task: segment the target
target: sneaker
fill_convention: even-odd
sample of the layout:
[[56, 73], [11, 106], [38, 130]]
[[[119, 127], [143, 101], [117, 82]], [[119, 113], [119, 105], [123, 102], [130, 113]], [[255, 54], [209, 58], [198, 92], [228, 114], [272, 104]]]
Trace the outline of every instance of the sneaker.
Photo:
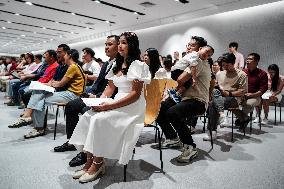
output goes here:
[[225, 116], [220, 116], [219, 120], [220, 128], [221, 128], [225, 127], [230, 126], [230, 125], [226, 116], [224, 115]]
[[176, 103], [182, 102], [181, 101], [181, 96], [176, 93], [178, 92], [174, 89], [168, 89], [168, 93], [170, 98]]
[[267, 125], [268, 124], [268, 120], [269, 119], [265, 118], [261, 121], [261, 124]]
[[34, 129], [32, 131], [25, 135], [24, 136], [25, 139], [28, 139], [37, 137], [45, 135], [45, 130], [44, 129], [40, 130]]
[[196, 148], [192, 148], [194, 147], [190, 145], [186, 145], [185, 143], [184, 148], [182, 154], [177, 157], [177, 161], [180, 163], [189, 163], [191, 161], [196, 157], [197, 157], [197, 155], [198, 153]]
[[7, 127], [12, 128], [18, 128], [24, 126], [30, 125], [32, 122], [32, 118], [30, 117], [24, 117], [26, 118], [21, 117], [20, 118], [10, 125]]
[[[204, 141], [211, 141], [210, 133], [208, 130], [207, 134], [208, 135], [204, 137], [203, 140]], [[216, 131], [212, 131], [212, 140], [216, 140], [217, 138], [217, 132]]]
[[167, 139], [161, 144], [161, 148], [163, 149], [172, 148], [180, 148], [181, 146], [180, 142], [178, 138], [174, 139]]
[[259, 123], [259, 117], [256, 117], [253, 121], [253, 123]]

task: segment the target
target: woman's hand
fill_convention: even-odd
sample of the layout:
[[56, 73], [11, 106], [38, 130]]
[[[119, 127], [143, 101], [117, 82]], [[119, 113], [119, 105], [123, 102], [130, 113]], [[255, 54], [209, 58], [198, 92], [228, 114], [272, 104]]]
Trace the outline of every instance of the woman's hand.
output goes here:
[[111, 104], [106, 102], [101, 103], [99, 106], [93, 106], [91, 107], [93, 111], [99, 112], [104, 111], [106, 111], [112, 109], [111, 106]]

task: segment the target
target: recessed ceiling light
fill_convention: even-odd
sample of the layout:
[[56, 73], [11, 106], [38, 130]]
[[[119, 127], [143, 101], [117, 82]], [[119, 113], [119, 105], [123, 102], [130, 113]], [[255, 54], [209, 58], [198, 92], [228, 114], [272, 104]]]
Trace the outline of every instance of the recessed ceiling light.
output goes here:
[[69, 33], [74, 34], [74, 32], [72, 31]]
[[95, 0], [96, 3], [102, 3], [98, 0]]
[[16, 17], [17, 16], [21, 15], [19, 13], [15, 13]]
[[53, 41], [55, 39], [50, 39], [50, 41]]
[[32, 32], [35, 34], [37, 34], [37, 32]]
[[46, 43], [48, 41], [43, 41], [43, 43]]
[[135, 12], [132, 14], [139, 15], [137, 14], [139, 13]]
[[59, 22], [57, 21], [54, 22], [57, 24], [59, 24]]
[[46, 27], [42, 27], [42, 29], [46, 29]]
[[75, 13], [71, 12], [72, 15], [77, 15]]
[[9, 24], [13, 22], [9, 21], [7, 21], [8, 24], [9, 22]]
[[2, 29], [6, 29], [6, 27], [2, 27]]
[[58, 36], [61, 38], [62, 38], [62, 35]]
[[104, 22], [109, 23], [111, 23], [107, 20]]
[[25, 1], [25, 4], [30, 5], [34, 5], [32, 3], [27, 1], [26, 3]]
[[23, 34], [20, 36], [25, 37], [27, 36]]
[[89, 27], [86, 27], [86, 29], [89, 29]]

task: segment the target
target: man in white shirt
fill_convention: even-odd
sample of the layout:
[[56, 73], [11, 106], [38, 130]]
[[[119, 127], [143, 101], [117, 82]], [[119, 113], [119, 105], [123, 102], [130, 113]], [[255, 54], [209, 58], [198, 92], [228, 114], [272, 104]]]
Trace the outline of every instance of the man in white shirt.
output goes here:
[[85, 48], [81, 51], [83, 51], [83, 59], [84, 65], [82, 67], [85, 72], [87, 75], [88, 82], [87, 85], [88, 86], [92, 85], [93, 83], [97, 78], [100, 72], [101, 68], [100, 66], [94, 59], [95, 52], [90, 48]]
[[244, 56], [236, 50], [238, 50], [238, 43], [236, 42], [231, 42], [229, 45], [229, 52], [234, 54], [236, 58], [235, 62], [234, 67], [241, 70], [245, 68], [244, 61]]

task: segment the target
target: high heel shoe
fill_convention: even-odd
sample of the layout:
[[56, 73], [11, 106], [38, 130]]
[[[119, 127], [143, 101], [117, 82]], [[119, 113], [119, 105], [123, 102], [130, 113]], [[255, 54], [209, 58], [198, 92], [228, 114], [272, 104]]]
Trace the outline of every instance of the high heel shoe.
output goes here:
[[[86, 164], [83, 168], [83, 169], [75, 171], [75, 172], [72, 177], [74, 178], [72, 179], [78, 179], [87, 172], [88, 168], [92, 165], [93, 157], [89, 158], [87, 158], [87, 160]], [[87, 165], [89, 160], [89, 163], [90, 161], [89, 165]]]
[[104, 161], [102, 161], [98, 163], [96, 162], [92, 162], [97, 165], [102, 164], [98, 170], [93, 174], [90, 174], [86, 172], [86, 173], [79, 178], [79, 182], [81, 183], [85, 183], [90, 182], [96, 180], [96, 179], [100, 174], [103, 175], [105, 174], [105, 165]]

